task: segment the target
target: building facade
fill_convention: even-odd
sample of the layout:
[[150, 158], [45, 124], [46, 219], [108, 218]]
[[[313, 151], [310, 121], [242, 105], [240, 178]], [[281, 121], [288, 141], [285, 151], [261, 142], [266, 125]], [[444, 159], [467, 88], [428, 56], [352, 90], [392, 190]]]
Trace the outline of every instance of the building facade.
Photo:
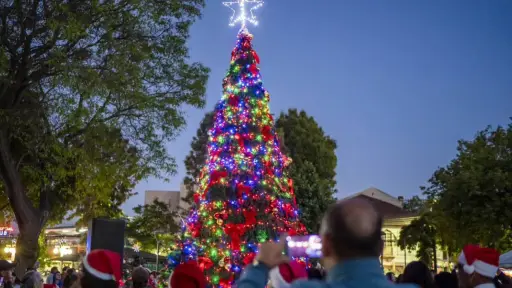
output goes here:
[[187, 210], [190, 205], [182, 200], [182, 198], [186, 197], [187, 193], [185, 186], [182, 184], [179, 191], [169, 191], [149, 190], [145, 191], [144, 204], [147, 205], [152, 203], [156, 199], [167, 204], [172, 210], [177, 211], [179, 208]]
[[[383, 228], [382, 235], [384, 243], [384, 247], [381, 260], [385, 272], [393, 272], [398, 275], [402, 273], [407, 263], [418, 260], [416, 256], [416, 250], [409, 251], [400, 249], [398, 245], [399, 238], [402, 227], [407, 226], [413, 220], [419, 216], [403, 209], [403, 197], [395, 197], [380, 190], [372, 187], [350, 196], [346, 198], [361, 198], [371, 202], [383, 217]], [[441, 271], [449, 266], [448, 258], [438, 246], [436, 251], [438, 271]]]

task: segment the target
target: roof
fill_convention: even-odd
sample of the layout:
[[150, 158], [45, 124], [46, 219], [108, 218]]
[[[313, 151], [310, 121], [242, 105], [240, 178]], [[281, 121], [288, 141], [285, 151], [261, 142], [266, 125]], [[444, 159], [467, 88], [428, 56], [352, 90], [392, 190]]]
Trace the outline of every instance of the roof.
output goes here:
[[407, 211], [402, 208], [392, 204], [382, 201], [378, 199], [367, 196], [367, 195], [360, 194], [350, 198], [362, 198], [370, 202], [384, 219], [388, 219], [405, 218], [417, 216], [418, 214]]
[[381, 200], [381, 201], [392, 205], [401, 208], [403, 207], [403, 204], [398, 198], [391, 195], [379, 189], [374, 187], [370, 187], [360, 192], [350, 195], [344, 199], [354, 198], [360, 195], [364, 195], [368, 197]]

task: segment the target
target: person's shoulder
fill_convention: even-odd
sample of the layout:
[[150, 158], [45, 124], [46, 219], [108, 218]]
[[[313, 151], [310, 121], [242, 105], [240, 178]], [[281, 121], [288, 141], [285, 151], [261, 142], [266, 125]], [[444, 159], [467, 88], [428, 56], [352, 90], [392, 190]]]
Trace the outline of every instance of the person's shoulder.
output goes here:
[[292, 283], [290, 288], [324, 288], [331, 287], [324, 281], [318, 280], [312, 279], [314, 280], [300, 279], [298, 280], [297, 280]]

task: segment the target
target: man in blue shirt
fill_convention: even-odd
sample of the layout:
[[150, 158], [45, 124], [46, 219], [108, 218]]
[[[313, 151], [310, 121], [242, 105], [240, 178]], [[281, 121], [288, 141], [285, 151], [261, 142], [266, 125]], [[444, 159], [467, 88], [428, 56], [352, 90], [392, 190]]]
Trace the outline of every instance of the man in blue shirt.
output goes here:
[[[326, 213], [322, 222], [320, 233], [322, 240], [322, 263], [328, 272], [326, 280], [297, 281], [292, 283], [292, 288], [364, 288], [369, 287], [384, 288], [400, 286], [404, 288], [417, 287], [413, 285], [401, 285], [390, 282], [384, 275], [379, 259], [383, 246], [381, 235], [383, 219], [369, 202], [356, 198], [338, 202], [332, 205]], [[237, 288], [264, 288], [268, 280], [269, 271], [280, 264], [290, 260], [283, 254], [286, 243], [283, 236], [279, 242], [269, 242], [261, 245], [257, 256], [253, 264], [246, 267], [237, 284]]]

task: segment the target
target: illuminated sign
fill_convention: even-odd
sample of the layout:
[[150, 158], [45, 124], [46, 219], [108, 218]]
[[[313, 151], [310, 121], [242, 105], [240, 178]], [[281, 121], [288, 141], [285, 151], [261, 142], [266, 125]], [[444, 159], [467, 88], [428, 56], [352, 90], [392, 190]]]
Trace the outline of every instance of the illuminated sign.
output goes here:
[[6, 237], [11, 236], [12, 232], [14, 231], [12, 227], [1, 227], [0, 225], [0, 237]]
[[322, 245], [321, 238], [317, 235], [311, 235], [307, 236], [301, 236], [293, 237], [287, 236], [287, 244], [290, 254], [294, 257], [308, 257], [317, 258], [321, 257], [321, 253]]

